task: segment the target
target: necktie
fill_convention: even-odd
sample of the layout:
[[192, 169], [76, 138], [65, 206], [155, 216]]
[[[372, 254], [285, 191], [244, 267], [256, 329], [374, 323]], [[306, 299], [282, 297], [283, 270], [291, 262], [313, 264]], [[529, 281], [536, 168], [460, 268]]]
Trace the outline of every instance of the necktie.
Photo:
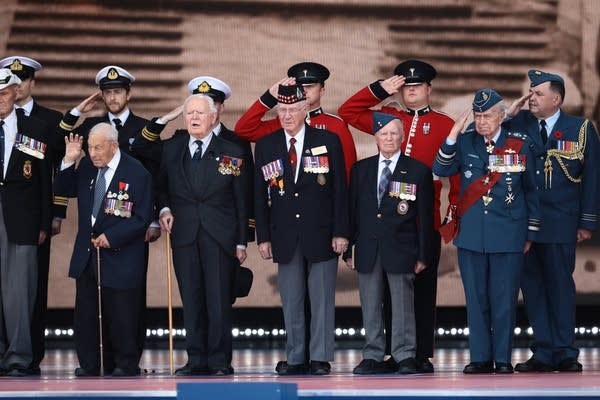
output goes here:
[[547, 140], [547, 135], [548, 137], [546, 126], [546, 122], [545, 120], [541, 120], [540, 123], [541, 127], [540, 131], [540, 135], [544, 144], [546, 144]]
[[0, 177], [3, 177], [4, 173], [4, 167], [5, 137], [4, 128], [3, 130], [4, 121], [0, 119], [0, 169], [1, 167], [0, 173], [1, 173]]
[[25, 109], [21, 107], [17, 107], [19, 108], [16, 108], [16, 111], [17, 115], [26, 116]]
[[201, 159], [202, 155], [202, 150], [203, 142], [200, 140], [195, 140], [195, 142], [197, 146], [196, 150], [194, 152], [192, 159], [195, 161], [197, 161]]
[[120, 132], [121, 128], [123, 127], [120, 119], [114, 117], [113, 122], [117, 131]]
[[389, 167], [391, 160], [383, 160], [385, 166], [382, 171], [378, 186], [378, 205], [380, 205], [381, 201], [385, 194], [388, 188], [389, 183], [392, 173]]
[[105, 174], [108, 168], [109, 167], [103, 167], [99, 168], [95, 186], [94, 194], [94, 198], [92, 212], [92, 216], [97, 217], [98, 213], [100, 210], [104, 196], [105, 196], [106, 188]]
[[295, 147], [296, 139], [291, 137], [290, 141], [290, 145], [288, 153], [290, 163], [292, 167], [294, 174], [295, 174], [296, 167], [297, 161], [297, 155]]

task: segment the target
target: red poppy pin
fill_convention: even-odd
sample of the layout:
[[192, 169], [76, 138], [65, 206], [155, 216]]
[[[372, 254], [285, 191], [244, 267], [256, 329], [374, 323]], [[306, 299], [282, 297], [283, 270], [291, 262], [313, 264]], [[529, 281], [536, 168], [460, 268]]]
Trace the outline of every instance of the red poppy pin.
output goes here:
[[560, 131], [555, 131], [554, 133], [554, 137], [557, 139], [561, 139], [563, 137], [563, 133]]

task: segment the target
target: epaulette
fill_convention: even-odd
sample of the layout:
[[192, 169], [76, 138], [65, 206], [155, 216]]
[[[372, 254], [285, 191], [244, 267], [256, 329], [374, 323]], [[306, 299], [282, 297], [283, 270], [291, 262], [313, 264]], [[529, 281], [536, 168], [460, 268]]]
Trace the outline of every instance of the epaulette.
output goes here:
[[511, 132], [509, 131], [506, 135], [524, 141], [526, 141], [528, 136], [526, 134], [518, 132]]

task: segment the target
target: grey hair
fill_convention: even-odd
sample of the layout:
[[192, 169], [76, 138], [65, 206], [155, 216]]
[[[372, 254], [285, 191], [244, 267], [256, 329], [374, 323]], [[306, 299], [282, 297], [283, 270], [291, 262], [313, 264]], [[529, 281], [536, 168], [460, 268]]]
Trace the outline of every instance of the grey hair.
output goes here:
[[183, 109], [184, 113], [185, 113], [187, 109], [187, 105], [191, 100], [195, 98], [202, 99], [206, 100], [209, 107], [211, 113], [217, 113], [217, 110], [218, 111], [213, 99], [209, 96], [204, 94], [192, 94], [186, 98], [183, 104]]
[[101, 122], [92, 127], [90, 131], [88, 136], [95, 134], [99, 134], [103, 136], [110, 141], [118, 142], [118, 131], [110, 124], [105, 122]]

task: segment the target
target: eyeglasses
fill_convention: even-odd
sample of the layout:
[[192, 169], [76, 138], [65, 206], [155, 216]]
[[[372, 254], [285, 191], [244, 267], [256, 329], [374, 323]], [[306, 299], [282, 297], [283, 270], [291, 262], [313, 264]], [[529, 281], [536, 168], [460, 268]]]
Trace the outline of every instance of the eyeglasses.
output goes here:
[[281, 108], [280, 105], [277, 109], [277, 113], [280, 115], [293, 114], [303, 111], [304, 111], [305, 107], [299, 107]]

